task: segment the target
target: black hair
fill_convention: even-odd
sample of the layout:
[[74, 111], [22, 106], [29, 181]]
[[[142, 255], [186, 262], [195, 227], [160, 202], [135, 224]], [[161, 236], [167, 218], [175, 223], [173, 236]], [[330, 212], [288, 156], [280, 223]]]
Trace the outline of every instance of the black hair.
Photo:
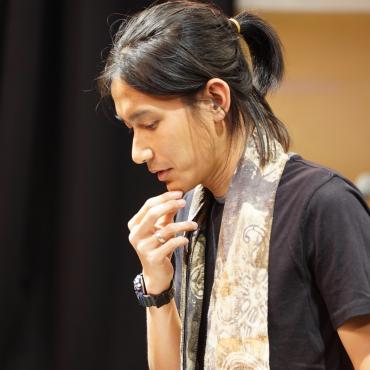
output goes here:
[[275, 116], [266, 100], [266, 94], [282, 80], [284, 65], [280, 40], [273, 28], [256, 15], [245, 11], [234, 17], [240, 25], [240, 35], [235, 23], [229, 20], [224, 13], [213, 5], [192, 1], [179, 0], [154, 5], [123, 21], [116, 34], [105, 67], [98, 80], [102, 97], [109, 95], [112, 80], [119, 77], [132, 87], [144, 93], [156, 96], [180, 97], [195, 103], [196, 93], [202, 90], [211, 78], [219, 77], [230, 86], [231, 104], [227, 117], [227, 126], [231, 139], [246, 129], [247, 133], [254, 132], [261, 165], [267, 164], [275, 148], [271, 144], [272, 139], [277, 140], [287, 152], [289, 145], [289, 135], [283, 123]]

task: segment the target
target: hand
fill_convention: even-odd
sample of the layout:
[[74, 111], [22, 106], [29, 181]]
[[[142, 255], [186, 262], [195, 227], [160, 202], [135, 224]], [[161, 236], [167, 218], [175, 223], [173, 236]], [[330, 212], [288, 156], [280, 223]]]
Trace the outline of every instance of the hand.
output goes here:
[[[174, 217], [177, 211], [185, 206], [185, 201], [182, 197], [182, 192], [178, 191], [173, 191], [148, 199], [139, 211], [128, 223], [128, 227], [130, 231], [129, 240], [138, 255], [143, 268], [143, 274], [146, 287], [148, 294], [159, 294], [169, 288], [174, 272], [171, 260], [172, 255], [175, 249], [187, 245], [188, 239], [183, 236], [176, 236], [177, 233], [196, 230], [198, 226], [195, 222], [188, 221], [173, 223]], [[165, 239], [164, 244], [159, 240], [161, 238]], [[160, 238], [155, 235], [158, 231], [160, 234]]]

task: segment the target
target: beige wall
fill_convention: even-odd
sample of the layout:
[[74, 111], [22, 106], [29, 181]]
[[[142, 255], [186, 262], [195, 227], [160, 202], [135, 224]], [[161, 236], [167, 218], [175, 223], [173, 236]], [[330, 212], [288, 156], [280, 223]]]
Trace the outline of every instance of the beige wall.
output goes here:
[[353, 180], [362, 172], [370, 170], [370, 14], [337, 14], [303, 13], [299, 14], [287, 13], [258, 13], [275, 26], [284, 44], [286, 61], [286, 77], [280, 89], [269, 98], [271, 104], [276, 114], [288, 125], [292, 138], [292, 150], [301, 154], [306, 158], [336, 169]]

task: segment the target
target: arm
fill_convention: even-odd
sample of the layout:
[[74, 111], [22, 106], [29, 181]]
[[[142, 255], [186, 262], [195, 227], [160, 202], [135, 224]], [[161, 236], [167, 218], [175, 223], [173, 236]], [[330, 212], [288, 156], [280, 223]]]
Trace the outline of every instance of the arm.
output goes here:
[[[173, 218], [176, 212], [185, 205], [185, 201], [181, 199], [182, 193], [178, 192], [168, 192], [157, 197], [149, 199], [140, 210], [129, 222], [128, 226], [130, 230], [129, 239], [141, 262], [143, 269], [143, 273], [147, 294], [157, 295], [168, 289], [175, 273], [171, 260], [174, 250], [187, 244], [189, 240], [184, 237], [175, 235], [188, 231], [193, 231], [197, 228], [197, 224], [193, 222], [173, 222]], [[180, 340], [181, 324], [174, 298], [169, 303], [159, 308], [155, 307], [147, 307], [147, 329], [149, 366], [151, 370], [180, 370]], [[154, 234], [158, 229], [164, 241], [163, 245]]]
[[354, 366], [355, 370], [366, 370], [370, 369], [370, 315], [365, 315], [350, 319], [338, 328], [338, 333], [343, 344]]
[[150, 370], [171, 370], [180, 369], [180, 340], [181, 324], [176, 305], [173, 298], [170, 303], [159, 308], [155, 307], [147, 308], [147, 324], [148, 346], [148, 358]]

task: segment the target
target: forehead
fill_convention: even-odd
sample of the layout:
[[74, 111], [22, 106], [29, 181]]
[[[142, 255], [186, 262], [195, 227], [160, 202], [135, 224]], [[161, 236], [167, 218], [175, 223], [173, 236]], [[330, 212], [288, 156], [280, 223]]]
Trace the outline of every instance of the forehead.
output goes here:
[[144, 94], [137, 90], [132, 87], [125, 82], [120, 79], [113, 79], [111, 85], [111, 93], [112, 97], [115, 102], [118, 102], [122, 100], [140, 100], [141, 98], [150, 97], [145, 94]]
[[111, 84], [111, 94], [114, 101], [117, 113], [123, 118], [127, 119], [139, 110], [143, 110], [151, 112], [174, 111], [172, 110], [184, 109], [184, 102], [179, 98], [161, 97], [149, 95], [139, 91], [120, 79], [114, 79]]

